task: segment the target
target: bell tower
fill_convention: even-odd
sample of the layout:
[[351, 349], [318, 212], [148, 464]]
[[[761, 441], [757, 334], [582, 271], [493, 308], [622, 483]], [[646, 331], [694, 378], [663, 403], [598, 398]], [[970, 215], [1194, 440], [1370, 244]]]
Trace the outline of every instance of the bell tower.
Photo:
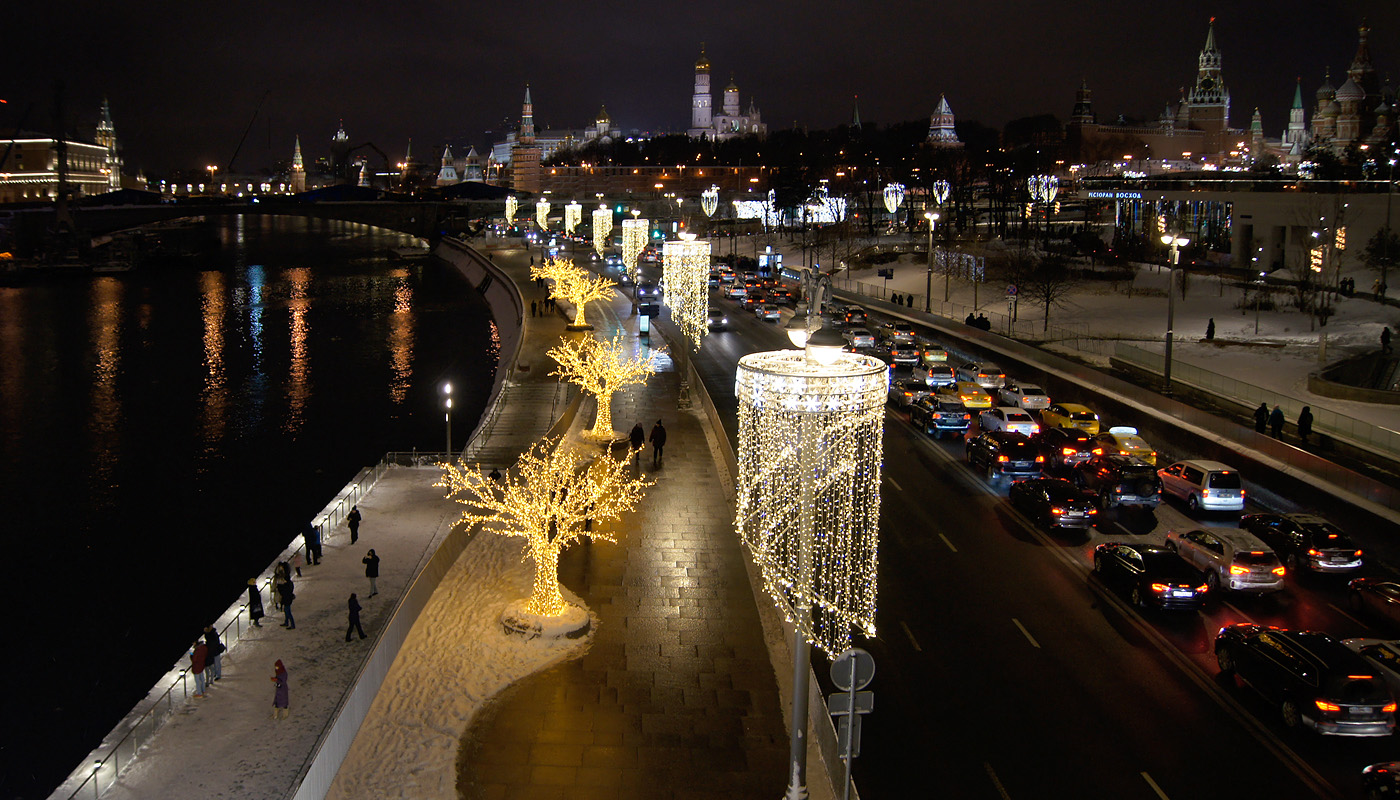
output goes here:
[[704, 44], [702, 43], [702, 52], [695, 65], [695, 76], [692, 100], [692, 124], [688, 134], [696, 138], [713, 135], [713, 113], [710, 80], [711, 65], [704, 51]]

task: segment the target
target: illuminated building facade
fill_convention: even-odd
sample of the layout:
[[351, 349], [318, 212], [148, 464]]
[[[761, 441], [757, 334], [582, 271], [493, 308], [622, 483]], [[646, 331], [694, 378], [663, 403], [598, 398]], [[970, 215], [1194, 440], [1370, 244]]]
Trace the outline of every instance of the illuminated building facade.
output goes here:
[[65, 178], [68, 189], [75, 196], [95, 195], [122, 188], [122, 162], [108, 103], [104, 99], [93, 142], [66, 139], [61, 143], [53, 137], [31, 132], [19, 132], [4, 142], [7, 149], [0, 150], [0, 203], [44, 202], [58, 197], [60, 151], [65, 152]]
[[534, 193], [540, 191], [540, 165], [542, 154], [540, 146], [536, 143], [533, 116], [533, 106], [529, 88], [527, 84], [523, 103], [520, 130], [511, 150], [511, 173], [512, 189], [518, 192], [529, 192]]
[[706, 55], [702, 43], [701, 54], [695, 65], [695, 77], [692, 98], [692, 115], [691, 126], [686, 133], [693, 138], [706, 138], [714, 140], [721, 140], [748, 135], [766, 136], [767, 127], [761, 120], [761, 115], [752, 99], [746, 112], [741, 113], [739, 89], [732, 79], [724, 91], [721, 113], [715, 115], [712, 101], [710, 73], [711, 65]]

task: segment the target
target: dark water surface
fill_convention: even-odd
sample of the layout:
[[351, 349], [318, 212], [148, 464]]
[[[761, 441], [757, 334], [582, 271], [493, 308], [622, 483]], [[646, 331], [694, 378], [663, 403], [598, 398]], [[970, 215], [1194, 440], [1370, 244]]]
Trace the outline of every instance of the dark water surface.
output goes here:
[[51, 280], [0, 289], [0, 562], [11, 608], [0, 626], [0, 662], [6, 675], [0, 733], [0, 798], [46, 796], [175, 662], [205, 623], [212, 621], [356, 472], [391, 450], [441, 450], [444, 444], [441, 384], [454, 384], [454, 447], [461, 448], [487, 400], [496, 361], [494, 330], [487, 306], [453, 269], [436, 261], [400, 262], [390, 249], [412, 245], [411, 238], [361, 225], [274, 217], [242, 217], [214, 223], [218, 251], [180, 268]]

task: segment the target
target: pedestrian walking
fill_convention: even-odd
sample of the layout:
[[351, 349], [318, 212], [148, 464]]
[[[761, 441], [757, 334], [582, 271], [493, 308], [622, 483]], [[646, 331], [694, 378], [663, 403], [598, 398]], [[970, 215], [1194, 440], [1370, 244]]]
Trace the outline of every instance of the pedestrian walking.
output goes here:
[[278, 585], [278, 590], [284, 615], [284, 621], [281, 626], [288, 629], [295, 629], [295, 622], [292, 610], [292, 604], [295, 598], [294, 589], [294, 585], [291, 579], [287, 578], [284, 582]]
[[662, 422], [659, 418], [650, 433], [649, 440], [653, 447], [653, 467], [657, 467], [663, 458], [663, 451], [666, 440], [667, 434]]
[[347, 522], [351, 537], [351, 545], [357, 542], [359, 534], [359, 527], [362, 519], [362, 515], [358, 510], [357, 506], [353, 506], [347, 517]]
[[902, 305], [902, 300], [899, 294], [897, 292], [891, 294], [891, 302], [896, 305]]
[[365, 575], [369, 580], [371, 591], [369, 597], [377, 596], [377, 578], [379, 574], [379, 569], [380, 559], [375, 553], [375, 549], [369, 549], [367, 556], [361, 560], [365, 565]]
[[280, 611], [282, 607], [280, 585], [290, 579], [290, 567], [288, 562], [279, 562], [274, 571], [272, 596], [275, 611]]
[[497, 467], [493, 466], [492, 471], [488, 474], [488, 478], [494, 483], [501, 484], [503, 479], [502, 474]]
[[1384, 326], [1380, 334], [1380, 340], [1383, 353], [1391, 353], [1391, 341], [1392, 335], [1388, 326]]
[[360, 617], [361, 606], [358, 601], [356, 593], [351, 593], [348, 600], [348, 619], [349, 623], [345, 637], [345, 641], [351, 641], [351, 631], [357, 631], [361, 640], [367, 638], [361, 626]]
[[256, 578], [251, 578], [247, 580], [249, 603], [249, 616], [251, 623], [254, 627], [261, 627], [261, 620], [265, 615], [264, 608], [260, 591], [258, 587]]
[[1307, 446], [1310, 433], [1311, 435], [1313, 420], [1313, 415], [1309, 406], [1304, 406], [1299, 415], [1297, 422], [1298, 433], [1302, 444]]
[[289, 714], [289, 686], [288, 673], [281, 659], [275, 661], [274, 668], [274, 674], [271, 679], [275, 686], [275, 690], [271, 718], [275, 720], [286, 720]]
[[307, 559], [310, 565], [318, 565], [321, 559], [321, 535], [318, 527], [312, 523], [308, 522], [303, 532], [303, 536], [307, 551]]
[[206, 625], [204, 629], [204, 640], [208, 649], [208, 654], [206, 658], [208, 673], [208, 683], [216, 682], [222, 678], [222, 654], [228, 649], [220, 640], [217, 630], [211, 625]]
[[1269, 423], [1271, 435], [1276, 439], [1280, 439], [1285, 422], [1285, 416], [1280, 407], [1277, 403], [1269, 416]]
[[531, 314], [532, 319], [537, 316], [537, 301], [532, 300], [530, 306]]
[[1259, 433], [1264, 433], [1269, 419], [1269, 410], [1266, 402], [1261, 402], [1260, 406], [1254, 411], [1255, 430]]
[[191, 671], [195, 678], [196, 689], [193, 697], [203, 699], [206, 695], [206, 678], [205, 674], [208, 656], [208, 646], [201, 640], [197, 639], [190, 652], [191, 664]]
[[1210, 318], [1207, 325], [1205, 337], [1207, 341], [1213, 341], [1215, 333], [1215, 324], [1213, 318]]
[[1381, 282], [1378, 277], [1373, 283], [1372, 289], [1373, 299], [1375, 300], [1379, 300], [1381, 293]]
[[634, 426], [629, 433], [629, 443], [634, 459], [634, 474], [639, 473], [640, 467], [640, 454], [645, 444], [645, 432], [639, 420]]

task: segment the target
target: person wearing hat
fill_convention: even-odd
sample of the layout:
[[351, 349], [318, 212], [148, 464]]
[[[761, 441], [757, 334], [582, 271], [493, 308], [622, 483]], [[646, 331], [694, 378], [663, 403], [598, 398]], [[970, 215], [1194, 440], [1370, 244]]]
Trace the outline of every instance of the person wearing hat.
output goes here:
[[270, 679], [276, 685], [271, 718], [277, 720], [285, 720], [289, 713], [289, 692], [288, 673], [281, 659], [275, 661], [274, 674]]
[[247, 580], [249, 604], [249, 617], [253, 626], [257, 627], [261, 627], [260, 621], [265, 615], [260, 591], [258, 587], [256, 578], [251, 578]]

